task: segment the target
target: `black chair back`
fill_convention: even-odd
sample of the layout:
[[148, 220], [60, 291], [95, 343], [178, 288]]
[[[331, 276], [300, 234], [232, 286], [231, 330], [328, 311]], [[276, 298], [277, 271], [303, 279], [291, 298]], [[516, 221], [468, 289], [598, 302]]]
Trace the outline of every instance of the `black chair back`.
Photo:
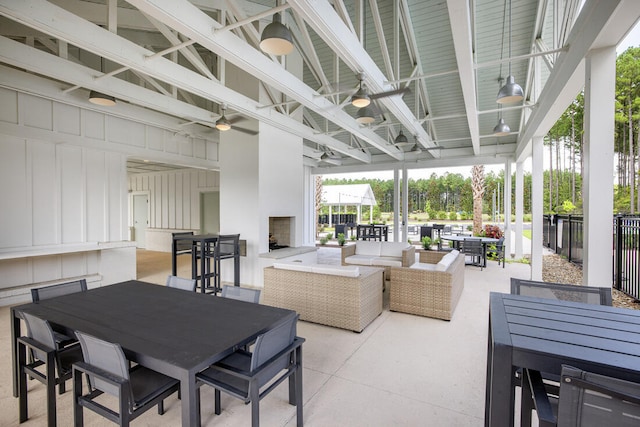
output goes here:
[[31, 289], [32, 301], [35, 302], [60, 296], [79, 292], [83, 292], [87, 290], [87, 286], [86, 279], [80, 279], [80, 280], [44, 287]]

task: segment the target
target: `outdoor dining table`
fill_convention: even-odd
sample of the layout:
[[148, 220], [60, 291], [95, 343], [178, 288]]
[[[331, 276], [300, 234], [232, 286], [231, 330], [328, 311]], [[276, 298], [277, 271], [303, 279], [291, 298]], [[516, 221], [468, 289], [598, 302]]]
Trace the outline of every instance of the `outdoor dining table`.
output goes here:
[[[189, 234], [174, 234], [172, 241], [172, 275], [177, 275], [177, 264], [178, 248], [181, 243], [191, 243], [191, 249], [192, 279], [200, 280], [200, 289], [203, 294], [208, 287], [208, 282], [211, 276], [211, 269], [210, 265], [211, 257], [205, 254], [213, 254], [213, 247], [216, 243], [218, 239], [219, 234], [203, 234], [199, 235]], [[234, 286], [240, 286], [240, 255], [238, 251], [234, 257]], [[200, 274], [198, 274], [198, 268], [197, 261], [199, 256], [200, 260]]]
[[17, 382], [17, 351], [16, 338], [21, 336], [21, 313], [29, 313], [49, 321], [54, 329], [71, 335], [78, 330], [107, 341], [120, 344], [129, 360], [179, 380], [181, 393], [182, 425], [187, 427], [200, 426], [200, 418], [195, 375], [204, 369], [254, 340], [261, 334], [272, 328], [294, 312], [289, 310], [196, 293], [138, 281], [128, 281], [11, 308], [13, 369], [14, 373], [14, 396], [18, 397]]
[[486, 383], [485, 426], [512, 426], [514, 421], [515, 374], [516, 368], [527, 368], [547, 373], [560, 375], [562, 365], [566, 364], [583, 370], [640, 383], [640, 311], [614, 307], [491, 292], [490, 297]]
[[475, 237], [460, 235], [443, 235], [440, 239], [445, 240], [452, 241], [455, 249], [459, 249], [461, 243], [463, 243], [465, 239], [480, 239], [483, 245], [483, 249], [482, 266], [486, 268], [486, 263], [487, 245], [499, 242], [499, 239], [487, 237]]

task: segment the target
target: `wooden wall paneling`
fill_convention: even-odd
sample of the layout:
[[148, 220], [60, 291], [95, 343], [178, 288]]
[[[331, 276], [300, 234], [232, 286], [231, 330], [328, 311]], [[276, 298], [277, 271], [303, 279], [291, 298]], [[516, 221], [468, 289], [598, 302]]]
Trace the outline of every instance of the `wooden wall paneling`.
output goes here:
[[41, 256], [32, 258], [33, 268], [33, 283], [48, 282], [62, 278], [62, 255], [52, 255], [50, 256]]
[[4, 288], [8, 288], [24, 284], [33, 282], [33, 275], [31, 259], [23, 258], [21, 259], [0, 261], [0, 270], [2, 273], [0, 276], [0, 289]]
[[53, 101], [43, 98], [33, 96], [28, 94], [20, 93], [18, 98], [20, 119], [24, 126], [48, 130], [53, 130]]
[[61, 278], [65, 278], [78, 277], [85, 276], [89, 274], [87, 263], [87, 257], [88, 253], [72, 253], [63, 255], [61, 259]]
[[184, 210], [184, 203], [185, 193], [183, 189], [183, 181], [185, 176], [185, 172], [180, 172], [175, 175], [175, 227], [178, 229], [185, 229], [183, 212]]
[[32, 189], [31, 193], [32, 207], [31, 211], [33, 217], [32, 226], [33, 236], [32, 245], [52, 245], [60, 243], [58, 210], [59, 192], [56, 153], [55, 145], [39, 141], [28, 141], [27, 150], [32, 166]]
[[192, 198], [191, 189], [192, 171], [186, 171], [183, 175], [183, 194], [181, 207], [183, 214], [183, 220], [182, 229], [194, 229], [191, 218], [191, 212]]
[[60, 243], [77, 243], [86, 241], [86, 221], [87, 211], [85, 206], [86, 200], [86, 185], [85, 181], [82, 149], [78, 147], [62, 145], [57, 145], [56, 149], [59, 160], [60, 198], [60, 217], [61, 239]]
[[162, 196], [161, 211], [161, 215], [162, 219], [161, 224], [161, 228], [169, 228], [169, 220], [168, 222], [169, 214], [169, 197], [168, 193], [169, 183], [168, 175], [163, 173], [160, 177], [162, 182], [161, 189]]
[[90, 110], [82, 110], [83, 135], [90, 138], [101, 140], [105, 140], [105, 115], [101, 113]]
[[176, 177], [177, 173], [173, 172], [168, 175], [168, 186], [167, 190], [168, 194], [167, 200], [168, 204], [168, 228], [174, 229], [178, 228], [176, 226]]
[[105, 230], [107, 226], [106, 217], [106, 206], [105, 158], [104, 153], [87, 150], [84, 152], [86, 164], [86, 210], [87, 214], [86, 218], [87, 238], [87, 242], [102, 241], [106, 240], [106, 235]]
[[192, 171], [190, 176], [191, 180], [190, 197], [191, 197], [190, 204], [190, 221], [191, 223], [190, 228], [196, 230], [200, 230], [200, 203], [199, 182], [201, 174], [199, 173], [202, 171]]
[[0, 213], [0, 247], [5, 248], [27, 246], [31, 244], [32, 238], [30, 202], [31, 196], [30, 178], [27, 167], [27, 156], [26, 143], [24, 139], [6, 135], [2, 135], [3, 142], [0, 146], [0, 182], [4, 183], [0, 187], [0, 199], [4, 201]]
[[81, 132], [81, 113], [78, 107], [60, 103], [53, 103], [53, 121], [54, 131], [71, 135], [80, 136]]
[[0, 88], [0, 121], [14, 124], [18, 124], [18, 93], [12, 90]]

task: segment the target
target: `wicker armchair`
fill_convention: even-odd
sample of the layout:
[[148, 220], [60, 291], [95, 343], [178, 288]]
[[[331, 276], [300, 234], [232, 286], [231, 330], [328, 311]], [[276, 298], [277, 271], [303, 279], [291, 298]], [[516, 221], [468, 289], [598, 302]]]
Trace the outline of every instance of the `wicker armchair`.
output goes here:
[[[464, 255], [460, 253], [445, 271], [430, 270], [417, 268], [395, 267], [391, 268], [390, 295], [390, 310], [429, 317], [450, 320], [461, 296], [464, 285]], [[420, 253], [420, 264], [437, 264], [447, 252], [425, 251]]]

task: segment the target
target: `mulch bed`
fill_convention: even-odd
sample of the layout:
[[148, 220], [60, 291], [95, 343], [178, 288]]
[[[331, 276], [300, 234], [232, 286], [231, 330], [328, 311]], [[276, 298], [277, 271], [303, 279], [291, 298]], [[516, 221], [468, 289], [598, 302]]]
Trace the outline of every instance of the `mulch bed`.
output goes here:
[[[580, 285], [582, 284], [582, 271], [580, 266], [571, 263], [559, 255], [554, 254], [543, 256], [543, 269], [542, 276], [544, 281], [549, 282], [562, 283]], [[613, 288], [612, 293], [613, 306], [640, 310], [640, 302]]]

